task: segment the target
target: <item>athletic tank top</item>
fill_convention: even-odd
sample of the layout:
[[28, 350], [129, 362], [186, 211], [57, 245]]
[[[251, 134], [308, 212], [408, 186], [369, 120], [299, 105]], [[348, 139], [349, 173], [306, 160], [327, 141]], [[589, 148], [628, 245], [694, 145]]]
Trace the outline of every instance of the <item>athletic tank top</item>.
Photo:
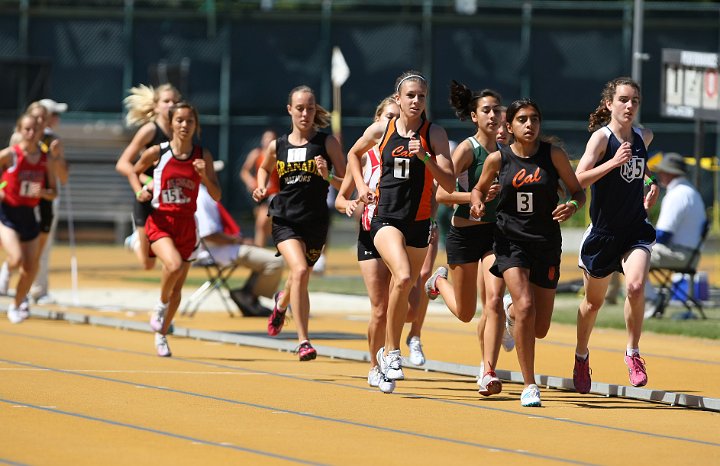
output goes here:
[[[397, 118], [389, 121], [379, 148], [382, 160], [382, 169], [377, 191], [378, 202], [377, 213], [378, 217], [408, 221], [417, 221], [429, 219], [431, 215], [431, 201], [434, 194], [432, 175], [421, 159], [410, 153], [408, 146], [410, 139], [399, 135], [396, 129]], [[426, 153], [434, 158], [429, 139], [429, 130], [431, 123], [423, 118], [420, 128], [416, 133]]]
[[[367, 159], [364, 168], [363, 179], [371, 191], [377, 190], [377, 188], [381, 172], [381, 162], [377, 147], [373, 147], [366, 154]], [[361, 218], [361, 226], [366, 231], [370, 231], [371, 222], [378, 204], [375, 203], [365, 204]]]
[[[471, 143], [473, 150], [473, 160], [467, 170], [459, 174], [456, 185], [456, 191], [461, 192], [469, 192], [477, 183], [480, 177], [486, 159], [489, 154], [476, 139], [472, 136], [466, 139]], [[459, 204], [455, 209], [453, 216], [471, 220], [473, 221], [492, 222], [496, 222], [496, 207], [499, 201], [498, 197], [485, 204], [485, 213], [481, 219], [477, 219], [470, 215], [470, 204]]]
[[50, 146], [55, 139], [58, 139], [54, 133], [45, 131], [39, 143], [42, 151], [49, 154], [50, 150]]
[[[644, 179], [648, 155], [640, 130], [633, 128], [632, 157], [626, 164], [614, 169], [591, 185], [591, 195], [590, 214], [593, 227], [603, 231], [612, 232], [621, 232], [627, 230], [629, 226], [636, 225], [647, 220], [647, 215], [644, 205]], [[619, 148], [621, 143], [606, 125], [598, 131], [603, 131], [608, 137], [608, 143], [602, 158], [597, 162], [596, 166], [612, 159]]]
[[[266, 186], [266, 192], [268, 196], [274, 195], [279, 192], [279, 179], [277, 171], [274, 167], [272, 171], [269, 175]], [[261, 153], [255, 160], [255, 164], [254, 166], [256, 175], [258, 170], [262, 164], [264, 160], [264, 154], [261, 148], [256, 148]]]
[[16, 207], [20, 206], [33, 207], [37, 206], [41, 199], [42, 190], [46, 187], [47, 163], [47, 152], [40, 150], [40, 157], [36, 163], [30, 163], [25, 153], [18, 144], [13, 146], [14, 159], [13, 164], [3, 172], [1, 180], [8, 183], [3, 189], [5, 196], [2, 202], [10, 206]]
[[497, 226], [501, 232], [511, 240], [549, 242], [558, 244], [561, 240], [559, 223], [552, 218], [552, 213], [558, 203], [558, 174], [551, 157], [551, 144], [541, 141], [538, 150], [534, 155], [528, 158], [519, 157], [507, 146], [500, 149], [502, 163], [499, 174], [501, 188], [497, 210]]
[[326, 139], [329, 134], [318, 132], [303, 146], [296, 146], [290, 143], [287, 133], [276, 140], [276, 150], [277, 158], [276, 167], [280, 182], [280, 191], [273, 198], [270, 204], [269, 214], [295, 223], [306, 223], [316, 221], [328, 221], [329, 215], [326, 198], [327, 199], [329, 183], [318, 172], [314, 157], [320, 155], [327, 161], [328, 170], [332, 170], [332, 163], [326, 151]]
[[[153, 121], [155, 127], [155, 131], [152, 140], [145, 145], [146, 149], [159, 144], [170, 141], [170, 137], [167, 136], [157, 122]], [[154, 166], [152, 166], [145, 170], [144, 174], [151, 177], [153, 176]]]
[[153, 172], [153, 192], [152, 205], [154, 209], [161, 212], [179, 216], [191, 216], [195, 214], [200, 181], [200, 177], [193, 165], [193, 160], [203, 158], [203, 151], [200, 146], [194, 145], [190, 157], [185, 160], [178, 159], [174, 155], [169, 142], [162, 142], [160, 146], [160, 156]]

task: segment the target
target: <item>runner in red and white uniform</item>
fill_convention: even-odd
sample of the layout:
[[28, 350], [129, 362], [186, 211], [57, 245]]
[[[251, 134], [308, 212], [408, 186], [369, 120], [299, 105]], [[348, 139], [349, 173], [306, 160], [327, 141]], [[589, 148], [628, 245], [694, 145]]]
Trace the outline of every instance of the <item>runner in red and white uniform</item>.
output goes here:
[[[374, 246], [370, 234], [370, 224], [376, 208], [376, 203], [363, 204], [356, 199], [350, 199], [355, 186], [352, 176], [346, 176], [336, 198], [335, 205], [337, 209], [351, 217], [360, 207], [362, 210], [357, 245], [357, 258], [370, 301], [371, 313], [368, 328], [368, 342], [370, 354], [370, 370], [368, 376], [368, 385], [379, 388], [383, 376], [379, 370], [376, 354], [384, 343], [389, 291], [390, 272]], [[378, 147], [374, 146], [362, 158], [363, 178], [371, 191], [376, 191], [381, 172], [381, 160]], [[386, 122], [398, 117], [400, 111], [394, 97], [390, 96], [381, 101], [376, 110], [374, 122]], [[392, 391], [395, 385], [394, 380], [382, 386], [383, 391]]]
[[186, 102], [179, 102], [170, 108], [169, 115], [172, 126], [173, 136], [171, 140], [146, 150], [134, 167], [136, 177], [140, 177], [148, 167], [154, 165], [152, 189], [145, 187], [138, 189], [136, 196], [138, 202], [152, 201], [153, 210], [147, 220], [145, 229], [150, 245], [150, 254], [159, 258], [163, 264], [162, 271], [160, 300], [150, 320], [150, 324], [155, 332], [155, 345], [159, 356], [172, 356], [166, 337], [174, 315], [180, 304], [182, 288], [199, 242], [195, 217], [196, 203], [200, 183], [205, 185], [211, 197], [217, 201], [222, 196], [216, 177], [210, 152], [193, 143], [193, 136], [200, 131], [196, 109]]
[[0, 169], [2, 173], [1, 182], [3, 187], [0, 191], [0, 241], [7, 254], [7, 260], [11, 271], [19, 268], [20, 272], [14, 300], [9, 306], [7, 316], [12, 323], [20, 323], [30, 315], [27, 295], [37, 271], [39, 256], [39, 240], [40, 226], [35, 216], [34, 210], [42, 198], [51, 198], [56, 195], [55, 184], [55, 175], [52, 165], [48, 164], [47, 153], [40, 149], [39, 142], [42, 135], [42, 128], [38, 119], [28, 113], [18, 119], [15, 130], [22, 137], [19, 143], [0, 151]]

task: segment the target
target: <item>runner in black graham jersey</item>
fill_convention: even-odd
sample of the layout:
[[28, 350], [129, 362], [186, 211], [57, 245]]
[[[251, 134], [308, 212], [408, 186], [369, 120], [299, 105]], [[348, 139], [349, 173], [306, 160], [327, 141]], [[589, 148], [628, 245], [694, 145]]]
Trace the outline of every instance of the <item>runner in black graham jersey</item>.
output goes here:
[[[270, 143], [257, 175], [257, 186], [252, 196], [258, 203], [267, 196], [267, 182], [274, 165], [277, 170], [280, 180], [280, 191], [271, 201], [269, 213], [272, 217], [272, 237], [279, 252], [287, 262], [290, 272], [284, 291], [276, 292], [274, 309], [268, 321], [268, 332], [272, 337], [280, 332], [284, 323], [287, 306], [291, 306], [300, 344], [298, 350], [299, 359], [303, 361], [315, 359], [317, 354], [308, 339], [308, 321], [310, 309], [308, 283], [312, 268], [320, 256], [326, 239], [329, 221], [326, 201], [329, 183], [339, 190], [345, 170], [345, 161], [338, 141], [332, 136], [316, 130], [329, 124], [329, 113], [315, 102], [314, 92], [308, 86], [298, 86], [289, 93], [287, 110], [292, 119], [292, 131]], [[334, 167], [335, 175], [330, 172]]]
[[[425, 117], [425, 105], [428, 87], [426, 80], [418, 71], [407, 71], [396, 80], [395, 91], [396, 100], [400, 108], [400, 117], [387, 123], [378, 122], [368, 127], [348, 153], [348, 163], [357, 187], [359, 199], [367, 203], [377, 202], [377, 209], [371, 224], [374, 245], [390, 269], [392, 277], [389, 299], [385, 346], [378, 351], [377, 360], [387, 383], [404, 378], [401, 365], [400, 340], [408, 309], [408, 299], [412, 286], [417, 280], [427, 249], [430, 233], [431, 199], [434, 194], [433, 179], [449, 192], [453, 191], [455, 181], [447, 136], [444, 129], [429, 122]], [[376, 144], [381, 148], [382, 172], [376, 194], [371, 192], [363, 177], [360, 162], [362, 156]]]
[[[585, 196], [569, 162], [567, 154], [560, 148], [540, 140], [541, 113], [536, 103], [528, 99], [512, 102], [507, 111], [507, 126], [515, 140], [512, 144], [490, 154], [486, 160], [480, 179], [471, 194], [471, 214], [479, 219], [485, 212], [484, 199], [495, 177], [499, 175], [500, 193], [498, 197], [495, 245], [496, 262], [491, 269], [493, 273], [504, 278], [513, 302], [514, 332], [518, 358], [526, 387], [521, 396], [521, 406], [541, 406], [540, 394], [534, 379], [535, 338], [544, 338], [549, 329], [558, 279], [561, 249], [560, 222], [565, 221], [584, 204]], [[564, 182], [572, 198], [558, 205], [559, 179]]]

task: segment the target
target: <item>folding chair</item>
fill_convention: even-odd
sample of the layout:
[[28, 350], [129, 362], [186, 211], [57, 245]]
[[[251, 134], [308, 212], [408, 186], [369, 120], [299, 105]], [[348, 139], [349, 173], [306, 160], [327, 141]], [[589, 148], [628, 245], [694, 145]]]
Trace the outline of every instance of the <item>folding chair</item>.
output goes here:
[[[699, 243], [689, 255], [687, 263], [683, 267], [660, 268], [650, 268], [650, 274], [658, 283], [658, 303], [655, 311], [654, 316], [658, 317], [663, 315], [665, 308], [669, 302], [673, 293], [680, 299], [687, 310], [687, 316], [694, 316], [693, 311], [694, 307], [705, 320], [707, 318], [704, 312], [702, 302], [694, 296], [694, 283], [702, 247], [709, 232], [709, 223], [707, 220], [703, 225]], [[673, 288], [672, 275], [676, 273], [685, 274], [690, 276], [687, 286], [687, 291], [681, 287], [677, 287]]]
[[228, 296], [231, 296], [231, 291], [228, 280], [239, 265], [232, 263], [225, 265], [221, 265], [216, 262], [205, 242], [201, 239], [202, 246], [207, 254], [193, 264], [204, 268], [207, 274], [208, 278], [187, 300], [181, 312], [181, 316], [186, 316], [193, 317], [199, 307], [212, 291], [218, 292], [228, 313], [234, 318], [234, 313], [228, 301]]

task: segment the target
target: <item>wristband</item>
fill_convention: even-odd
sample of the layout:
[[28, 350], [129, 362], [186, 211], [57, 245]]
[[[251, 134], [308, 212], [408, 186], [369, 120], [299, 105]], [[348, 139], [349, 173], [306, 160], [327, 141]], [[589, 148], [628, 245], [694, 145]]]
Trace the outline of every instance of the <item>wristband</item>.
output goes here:
[[430, 158], [430, 156], [426, 151], [425, 156], [422, 160], [422, 162], [425, 164]]
[[330, 181], [334, 179], [334, 177], [332, 173], [331, 172], [328, 176], [328, 181]]
[[648, 179], [644, 180], [644, 185], [647, 187], [657, 183], [657, 181], [654, 175], [650, 175]]
[[144, 190], [142, 189], [138, 190], [135, 194], [137, 199], [141, 195]]
[[579, 209], [579, 205], [577, 201], [573, 199], [573, 200], [568, 201], [566, 204], [570, 204], [574, 206], [576, 213]]
[[148, 177], [144, 183], [143, 182], [143, 186], [148, 186], [153, 180], [153, 178], [152, 177]]

